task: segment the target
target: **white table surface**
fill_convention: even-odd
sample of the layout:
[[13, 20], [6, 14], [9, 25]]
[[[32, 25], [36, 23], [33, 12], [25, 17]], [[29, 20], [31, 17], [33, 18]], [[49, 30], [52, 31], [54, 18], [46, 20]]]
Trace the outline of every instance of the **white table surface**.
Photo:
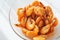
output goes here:
[[11, 27], [8, 20], [8, 15], [5, 14], [9, 14], [10, 5], [9, 7], [7, 2], [6, 1], [8, 0], [0, 0], [0, 40], [23, 40], [21, 38], [17, 36], [11, 28]]
[[[13, 30], [11, 29], [9, 22], [8, 22], [8, 15], [5, 15], [9, 13], [9, 10], [12, 5], [11, 3], [12, 3], [17, 0], [0, 0], [0, 40], [23, 40], [14, 33]], [[54, 5], [55, 7], [58, 8], [59, 10], [58, 10], [58, 13], [60, 11], [60, 5], [59, 4], [60, 4], [60, 1], [57, 0], [55, 0], [55, 2], [54, 1], [51, 1], [51, 0], [48, 2]], [[10, 3], [10, 1], [13, 1]], [[52, 2], [52, 3], [51, 2]], [[54, 4], [53, 3], [54, 3]]]
[[4, 16], [0, 13], [0, 40], [23, 40], [15, 34], [11, 28], [9, 24], [8, 20], [6, 20]]

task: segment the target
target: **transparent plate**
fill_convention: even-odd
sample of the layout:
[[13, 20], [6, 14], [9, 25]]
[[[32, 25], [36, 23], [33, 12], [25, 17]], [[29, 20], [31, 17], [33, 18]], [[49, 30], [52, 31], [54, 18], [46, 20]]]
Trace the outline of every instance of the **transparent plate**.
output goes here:
[[[17, 9], [21, 7], [26, 7], [24, 6], [28, 5], [34, 1], [35, 0], [19, 0], [15, 2], [14, 3], [11, 8], [9, 14], [9, 20], [12, 30], [21, 38], [25, 40], [29, 40], [29, 38], [28, 38], [22, 33], [21, 28], [15, 27], [17, 26], [13, 25], [18, 23], [17, 16]], [[51, 6], [52, 9], [54, 13], [54, 17], [55, 15], [58, 19], [58, 24], [54, 31], [54, 35], [48, 38], [47, 40], [60, 40], [60, 24], [59, 26], [60, 22], [60, 13], [58, 12], [58, 8], [57, 10], [51, 5], [46, 1], [42, 0], [39, 0], [46, 6], [47, 5]]]

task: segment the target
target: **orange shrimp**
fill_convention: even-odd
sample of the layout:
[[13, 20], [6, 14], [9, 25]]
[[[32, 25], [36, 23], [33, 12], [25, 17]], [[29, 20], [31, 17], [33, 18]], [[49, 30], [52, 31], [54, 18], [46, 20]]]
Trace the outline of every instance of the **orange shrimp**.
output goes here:
[[29, 30], [32, 30], [33, 29], [35, 25], [35, 21], [33, 19], [29, 18], [28, 19], [26, 24], [26, 28]]
[[53, 13], [52, 10], [50, 6], [47, 6], [45, 7], [46, 11], [45, 9], [47, 16], [47, 18], [50, 20], [48, 21], [52, 21], [53, 17]]
[[24, 10], [22, 8], [18, 8], [17, 14], [18, 16], [18, 21], [20, 22], [21, 19], [24, 15]]
[[48, 25], [49, 24], [49, 20], [46, 19], [45, 21], [45, 25]]
[[53, 19], [54, 23], [52, 25], [53, 27], [57, 26], [58, 22], [57, 18], [55, 18]]
[[27, 37], [32, 38], [38, 35], [39, 30], [37, 26], [35, 24], [35, 28], [31, 31], [28, 30], [24, 28], [23, 30], [22, 28], [22, 31]]
[[32, 14], [34, 7], [32, 7], [28, 8], [28, 10], [26, 12], [26, 16], [30, 16]]
[[44, 38], [43, 35], [39, 36], [41, 35], [34, 37], [33, 36], [33, 40], [46, 40], [46, 37], [45, 39], [46, 35]]
[[34, 11], [37, 16], [43, 16], [45, 13], [44, 9], [42, 7], [36, 6], [38, 7], [34, 7]]
[[38, 24], [40, 22], [41, 18], [42, 17], [37, 17], [36, 22], [34, 23]]
[[27, 18], [26, 17], [22, 17], [20, 23], [21, 26], [23, 27], [27, 26], [26, 25]]
[[32, 6], [35, 6], [44, 7], [44, 6], [41, 2], [35, 1], [32, 3]]
[[41, 29], [40, 33], [41, 31], [41, 34], [45, 34], [49, 32], [51, 25], [49, 24], [45, 26]]
[[39, 28], [40, 26], [40, 28], [44, 26], [44, 24], [43, 20], [41, 20], [38, 25]]

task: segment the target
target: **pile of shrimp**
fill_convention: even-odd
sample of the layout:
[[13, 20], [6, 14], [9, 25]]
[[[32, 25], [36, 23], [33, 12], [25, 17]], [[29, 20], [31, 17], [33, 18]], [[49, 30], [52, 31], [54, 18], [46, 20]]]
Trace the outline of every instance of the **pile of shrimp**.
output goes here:
[[23, 8], [18, 8], [17, 14], [18, 16], [18, 22], [20, 23], [15, 25], [18, 26], [21, 28], [22, 28], [22, 33], [27, 37], [32, 39], [33, 40], [46, 40], [46, 39], [48, 35], [49, 34], [53, 32], [54, 31], [54, 27], [56, 27], [58, 23], [58, 21], [56, 17], [54, 17], [54, 15], [52, 11], [52, 8], [49, 6], [44, 6], [41, 2], [37, 1], [32, 2], [34, 3], [28, 5]]

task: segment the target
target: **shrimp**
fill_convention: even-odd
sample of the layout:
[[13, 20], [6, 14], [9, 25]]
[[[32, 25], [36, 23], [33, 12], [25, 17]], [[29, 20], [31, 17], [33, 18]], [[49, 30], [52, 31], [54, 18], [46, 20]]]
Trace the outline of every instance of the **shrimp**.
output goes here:
[[34, 23], [38, 24], [41, 19], [41, 17], [37, 17], [36, 22]]
[[53, 14], [52, 10], [50, 6], [46, 6], [45, 8], [47, 16], [47, 20], [48, 18], [50, 22], [53, 18]]
[[32, 6], [35, 6], [44, 7], [44, 6], [41, 2], [35, 1], [32, 3]]
[[25, 28], [22, 28], [23, 35], [24, 33], [26, 36], [26, 32], [30, 31]]
[[46, 11], [48, 14], [51, 10], [52, 11], [51, 7], [49, 6], [45, 6]]
[[36, 20], [37, 16], [33, 13], [31, 16], [32, 19]]
[[34, 6], [34, 11], [37, 16], [43, 16], [45, 12], [43, 8], [41, 7], [37, 7], [39, 6], [35, 7]]
[[29, 30], [32, 30], [33, 29], [35, 25], [35, 21], [33, 19], [29, 18], [28, 19], [26, 24], [26, 28]]
[[43, 27], [44, 25], [44, 24], [43, 20], [41, 20], [38, 25], [38, 27]]
[[35, 27], [33, 31], [36, 33], [40, 32], [39, 31], [39, 29], [37, 25], [35, 25]]
[[51, 25], [49, 24], [45, 26], [41, 29], [40, 33], [42, 34], [45, 34], [49, 32]]
[[45, 21], [45, 25], [48, 25], [49, 24], [49, 20], [46, 19]]
[[40, 36], [33, 37], [33, 40], [46, 40], [46, 37], [45, 39], [46, 35], [45, 37], [42, 35], [38, 35]]
[[27, 10], [32, 6], [30, 5], [29, 5], [24, 8]]
[[18, 17], [18, 18], [19, 23], [21, 19], [24, 15], [24, 10], [21, 8], [19, 8], [17, 13]]
[[51, 23], [50, 33], [54, 31], [54, 27], [57, 26], [58, 22], [57, 18], [54, 18], [52, 22]]
[[27, 18], [26, 17], [22, 17], [20, 23], [21, 26], [23, 27], [27, 26], [26, 25]]
[[22, 28], [22, 31], [27, 37], [32, 38], [38, 35], [39, 30], [37, 26], [35, 24], [35, 28], [31, 31], [28, 30], [24, 28], [23, 30]]
[[54, 18], [51, 24], [50, 32], [53, 32], [54, 31], [54, 27], [56, 27], [58, 23], [58, 22], [57, 18]]
[[53, 27], [57, 26], [58, 22], [57, 18], [54, 18], [53, 21], [54, 21], [52, 25]]
[[53, 20], [53, 13], [51, 12], [49, 12], [48, 16], [48, 20], [51, 21]]
[[32, 14], [34, 7], [33, 6], [29, 8], [28, 9], [26, 12], [26, 16], [30, 16]]

